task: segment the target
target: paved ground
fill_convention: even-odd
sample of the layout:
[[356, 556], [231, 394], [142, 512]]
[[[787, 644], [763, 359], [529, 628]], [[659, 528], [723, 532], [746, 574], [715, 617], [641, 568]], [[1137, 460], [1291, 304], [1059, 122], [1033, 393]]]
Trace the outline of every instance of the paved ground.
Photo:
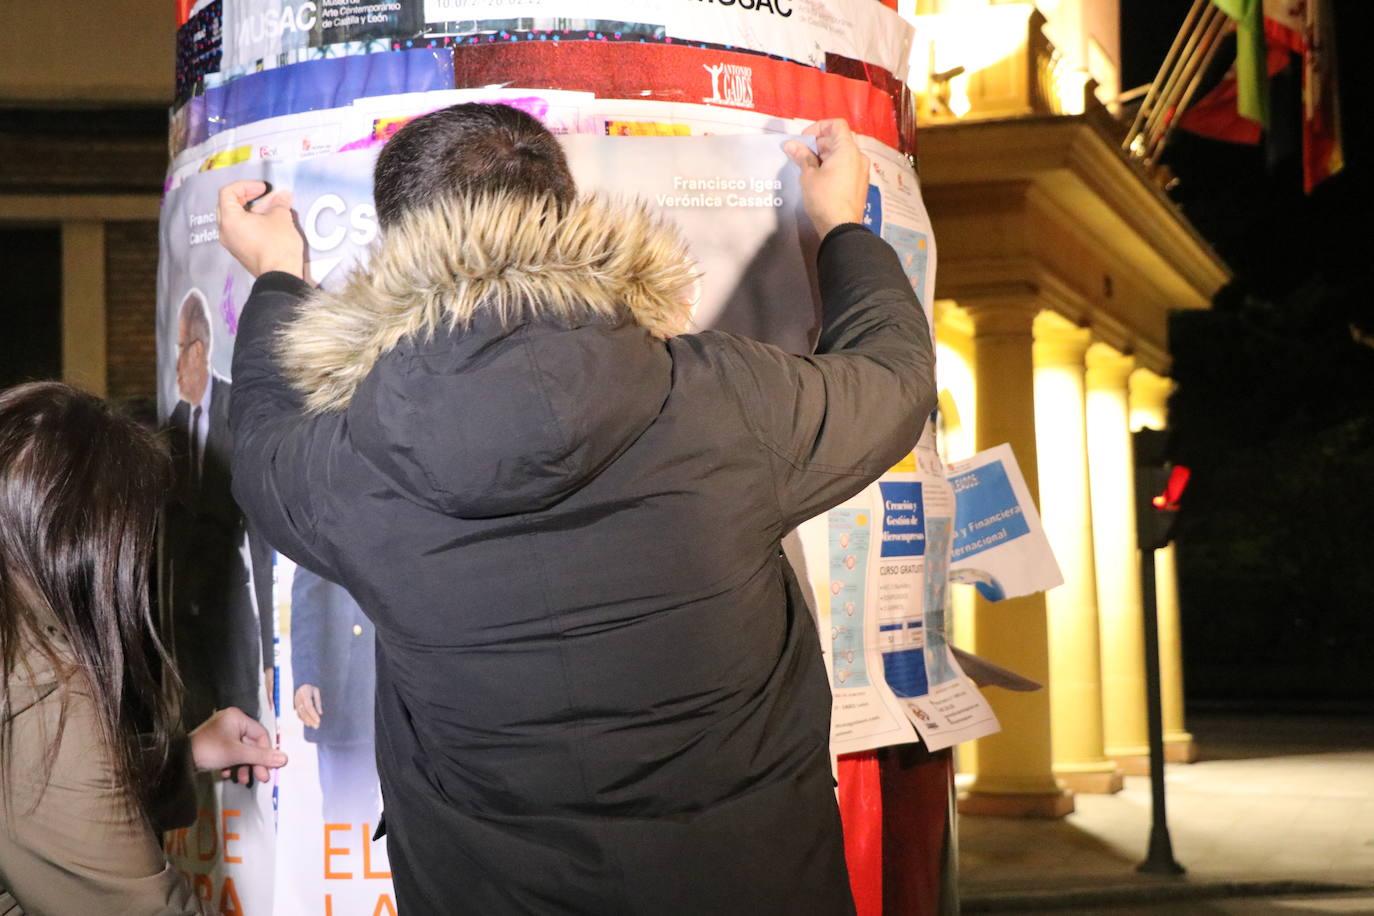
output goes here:
[[1192, 916], [1290, 916], [1374, 913], [1374, 893], [1362, 891], [1350, 893], [1307, 894], [1257, 897], [1247, 895], [1222, 899], [1197, 899], [1177, 900], [1153, 904], [1126, 904], [1108, 907], [1060, 908], [1045, 910], [1017, 910], [1020, 916], [1164, 916], [1183, 913]]
[[[1374, 716], [1292, 716], [1193, 715], [1188, 724], [1200, 744], [1200, 762], [1167, 767], [1167, 811], [1175, 857], [1188, 871], [1179, 879], [1137, 875], [1135, 865], [1145, 858], [1150, 819], [1149, 783], [1146, 778], [1127, 778], [1125, 790], [1113, 796], [1078, 795], [1076, 812], [1060, 822], [962, 817], [960, 824], [960, 888], [965, 912], [1159, 914], [1229, 914], [1374, 913]], [[1338, 896], [1329, 892], [1341, 886], [1357, 890]]]

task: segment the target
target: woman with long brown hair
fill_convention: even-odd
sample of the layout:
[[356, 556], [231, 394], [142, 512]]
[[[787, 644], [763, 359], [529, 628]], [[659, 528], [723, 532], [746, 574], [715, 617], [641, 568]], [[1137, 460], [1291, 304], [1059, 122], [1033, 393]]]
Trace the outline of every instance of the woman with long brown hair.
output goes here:
[[157, 831], [194, 820], [188, 755], [202, 771], [253, 765], [260, 780], [286, 761], [261, 725], [237, 709], [222, 709], [187, 737], [179, 733], [175, 674], [155, 631], [149, 608], [149, 574], [159, 511], [169, 484], [169, 458], [154, 434], [101, 400], [64, 384], [43, 381], [0, 391], [0, 701], [0, 913], [202, 913], [202, 905], [162, 854]]

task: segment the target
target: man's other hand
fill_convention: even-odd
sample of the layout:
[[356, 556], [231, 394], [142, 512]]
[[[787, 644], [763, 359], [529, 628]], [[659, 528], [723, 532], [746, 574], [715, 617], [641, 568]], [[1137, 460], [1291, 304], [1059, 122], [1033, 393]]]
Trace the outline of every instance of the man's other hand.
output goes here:
[[219, 770], [224, 778], [233, 778], [243, 784], [249, 784], [249, 769], [258, 782], [266, 782], [270, 777], [270, 769], [282, 766], [288, 761], [285, 754], [273, 748], [269, 733], [259, 722], [237, 708], [229, 707], [217, 711], [190, 734], [192, 754], [197, 770]]
[[813, 153], [803, 143], [794, 140], [786, 142], [784, 149], [801, 170], [800, 181], [804, 207], [822, 239], [838, 224], [862, 221], [869, 186], [869, 160], [859, 149], [846, 121], [842, 119], [828, 119], [814, 123], [802, 133], [816, 137], [817, 152]]
[[320, 728], [323, 713], [320, 692], [317, 686], [306, 684], [298, 688], [295, 693], [294, 704], [297, 714], [303, 723], [313, 728]]
[[291, 195], [289, 191], [270, 191], [265, 181], [246, 180], [229, 183], [220, 190], [218, 204], [219, 242], [255, 277], [274, 270], [305, 278], [305, 243], [291, 208]]

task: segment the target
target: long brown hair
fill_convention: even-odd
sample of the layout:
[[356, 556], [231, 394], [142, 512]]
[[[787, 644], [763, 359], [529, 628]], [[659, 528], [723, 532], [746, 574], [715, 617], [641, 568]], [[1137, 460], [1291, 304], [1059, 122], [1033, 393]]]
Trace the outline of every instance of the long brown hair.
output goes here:
[[146, 816], [155, 779], [167, 762], [177, 711], [162, 680], [176, 677], [155, 630], [149, 609], [149, 580], [157, 521], [170, 481], [170, 460], [157, 435], [90, 394], [57, 382], [37, 382], [0, 392], [0, 661], [3, 665], [4, 728], [0, 730], [0, 764], [8, 768], [13, 721], [12, 682], [36, 650], [60, 676], [62, 713], [47, 752], [51, 762], [61, 735], [69, 689], [78, 688], [92, 697], [100, 730], [112, 751], [116, 773]]

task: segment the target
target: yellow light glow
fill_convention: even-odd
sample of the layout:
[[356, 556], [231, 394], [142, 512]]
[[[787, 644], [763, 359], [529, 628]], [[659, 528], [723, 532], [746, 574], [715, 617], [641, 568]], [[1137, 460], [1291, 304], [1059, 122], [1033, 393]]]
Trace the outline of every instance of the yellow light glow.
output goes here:
[[968, 91], [969, 79], [966, 73], [949, 80], [949, 97], [948, 106], [951, 112], [957, 117], [963, 118], [971, 111], [972, 105]]
[[937, 385], [941, 392], [942, 414], [944, 419], [943, 440], [940, 444], [942, 455], [947, 462], [973, 456], [975, 450], [974, 433], [972, 419], [976, 414], [976, 388], [972, 367], [962, 354], [943, 343], [937, 343], [936, 373]]
[[909, 17], [917, 32], [911, 54], [913, 64], [909, 82], [918, 93], [931, 89], [930, 74], [946, 72], [960, 66], [969, 74], [985, 69], [1015, 54], [1026, 45], [1029, 17], [1036, 6], [1032, 3], [1007, 3], [955, 12]]
[[1060, 110], [1064, 115], [1079, 115], [1085, 112], [1085, 94], [1088, 77], [1086, 70], [1071, 68], [1061, 59], [1057, 64], [1054, 71], [1055, 91]]

